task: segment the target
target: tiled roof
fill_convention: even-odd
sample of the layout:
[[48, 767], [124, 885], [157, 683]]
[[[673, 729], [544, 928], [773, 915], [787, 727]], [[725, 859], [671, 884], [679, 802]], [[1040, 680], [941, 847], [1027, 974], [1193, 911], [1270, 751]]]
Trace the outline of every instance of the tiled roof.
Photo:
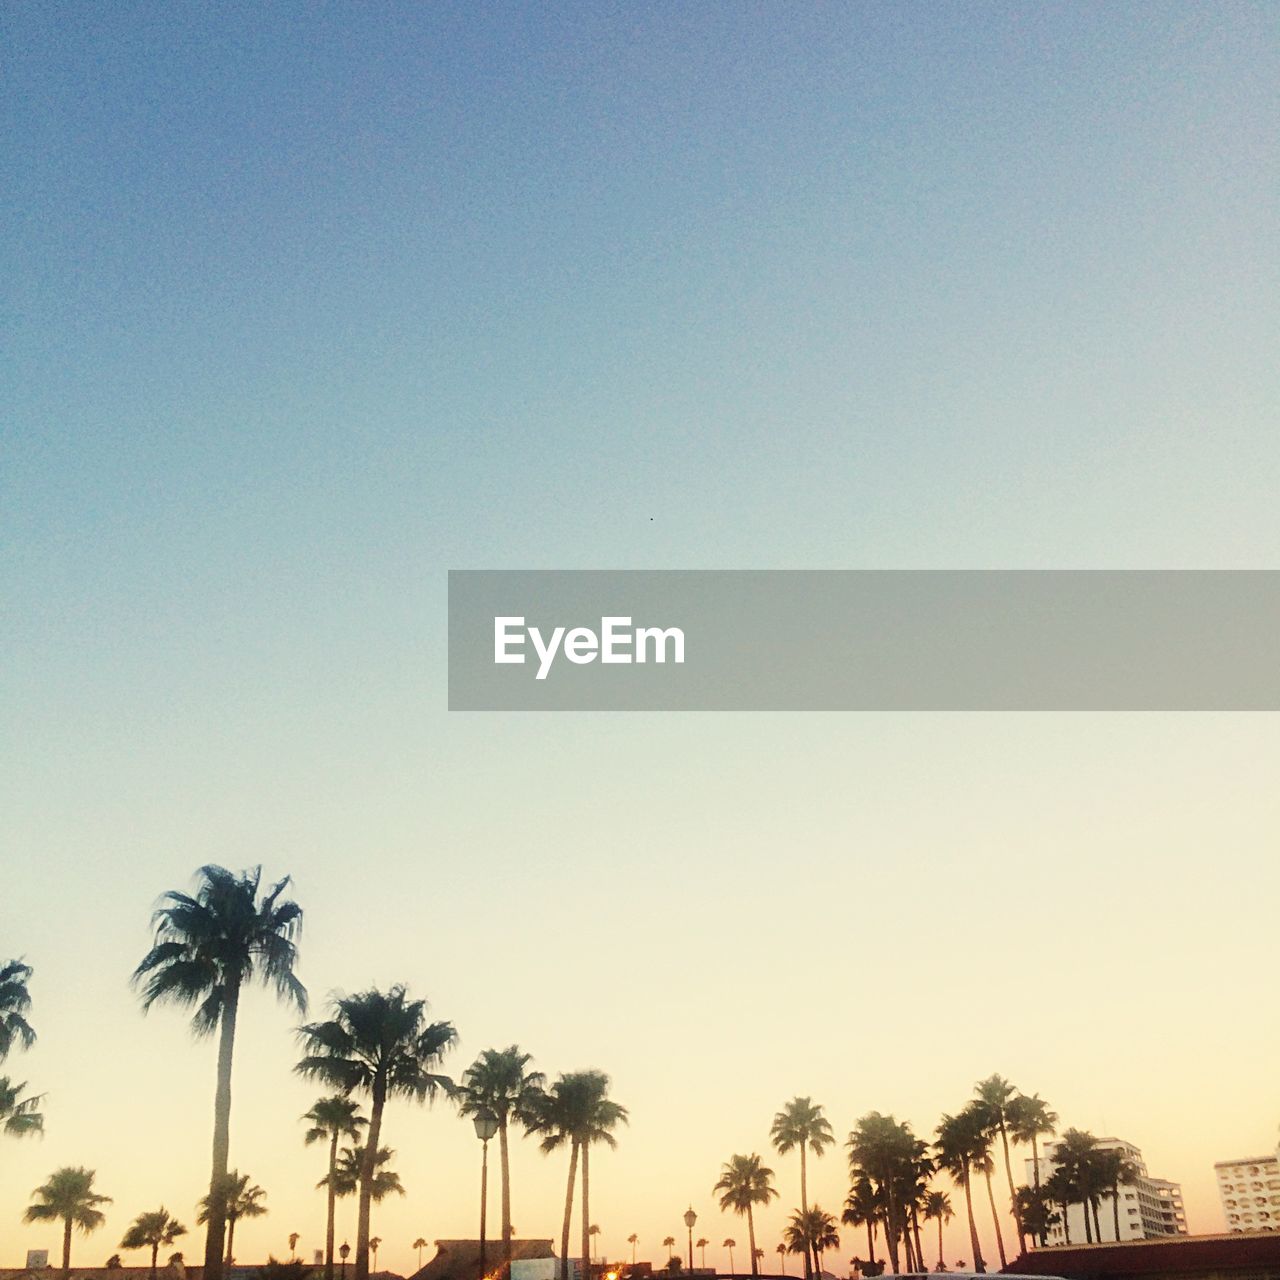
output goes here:
[[[437, 1252], [410, 1280], [481, 1280], [479, 1241], [474, 1239], [445, 1239], [435, 1241]], [[552, 1258], [556, 1256], [550, 1239], [512, 1239], [512, 1260]], [[486, 1240], [486, 1270], [491, 1273], [500, 1267], [504, 1260], [502, 1240]]]

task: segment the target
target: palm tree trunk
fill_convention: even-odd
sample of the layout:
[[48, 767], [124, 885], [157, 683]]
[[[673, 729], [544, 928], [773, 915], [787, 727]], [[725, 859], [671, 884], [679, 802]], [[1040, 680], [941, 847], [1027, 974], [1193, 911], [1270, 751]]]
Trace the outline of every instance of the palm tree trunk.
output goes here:
[[887, 1187], [886, 1232], [886, 1245], [889, 1255], [892, 1268], [895, 1274], [899, 1273], [899, 1258], [897, 1228], [897, 1208], [895, 1199], [893, 1181], [889, 1180]]
[[[806, 1145], [803, 1140], [800, 1145], [801, 1173], [801, 1212], [807, 1214], [808, 1209], [807, 1198], [807, 1170]], [[805, 1280], [809, 1280], [812, 1275], [811, 1255], [809, 1245], [806, 1240], [804, 1252], [804, 1272]]]
[[359, 1202], [354, 1280], [369, 1280], [369, 1248], [372, 1194], [383, 1113], [386, 1099], [386, 1081], [375, 1078], [371, 1092], [371, 1109], [360, 1173]]
[[228, 1214], [227, 1221], [227, 1243], [226, 1264], [227, 1268], [231, 1267], [233, 1260], [233, 1244], [235, 1225], [235, 1217]]
[[578, 1154], [578, 1145], [575, 1140], [571, 1145], [571, 1157], [569, 1166], [561, 1242], [560, 1280], [569, 1280], [569, 1242]]
[[509, 1272], [512, 1256], [512, 1242], [509, 1163], [508, 1144], [508, 1128], [507, 1117], [503, 1115], [499, 1131], [501, 1164], [502, 1232], [504, 1262]]
[[69, 1277], [70, 1271], [70, 1261], [72, 1226], [72, 1219], [69, 1215], [64, 1218], [62, 1261], [62, 1269]]
[[1062, 1221], [1064, 1233], [1065, 1243], [1070, 1246], [1071, 1242], [1069, 1228], [1069, 1212], [1070, 1204], [1067, 1202], [1062, 1202], [1059, 1206], [1062, 1212]]
[[156, 1280], [158, 1251], [159, 1246], [157, 1242], [153, 1242], [151, 1253], [150, 1276], [150, 1280]]
[[973, 1258], [974, 1271], [978, 1273], [984, 1273], [986, 1269], [977, 1232], [972, 1200], [970, 1171], [966, 1163], [962, 1180], [965, 1197]]
[[[1037, 1136], [1033, 1128], [1032, 1135], [1033, 1159], [1033, 1172], [1034, 1184], [1038, 1201], [1040, 1198], [1041, 1188], [1038, 1153], [1038, 1145]], [[1047, 1230], [1042, 1226], [1039, 1236], [1039, 1241], [1042, 1248], [1047, 1246]], [[1064, 1231], [1065, 1229], [1065, 1215], [1064, 1217]], [[1043, 1213], [1041, 1217], [1043, 1222]]]
[[590, 1259], [591, 1255], [590, 1244], [589, 1189], [589, 1140], [582, 1142], [581, 1163], [582, 1176], [581, 1185], [582, 1194], [581, 1211], [582, 1216], [581, 1229], [583, 1268], [583, 1280], [590, 1280]]
[[993, 1186], [990, 1171], [984, 1171], [985, 1178], [996, 1236], [1002, 1271], [1007, 1265], [1007, 1261], [996, 1204], [994, 1197]]
[[482, 1145], [482, 1170], [480, 1208], [479, 1254], [480, 1270], [480, 1280], [485, 1280], [488, 1262], [487, 1253], [487, 1140], [483, 1140]]
[[919, 1217], [917, 1206], [913, 1203], [911, 1207], [911, 1221], [915, 1244], [915, 1251], [918, 1269], [922, 1272], [928, 1271], [924, 1262]]
[[869, 1251], [869, 1260], [873, 1265], [877, 1260], [875, 1254], [874, 1221], [874, 1215], [867, 1219], [866, 1225]]
[[229, 1128], [230, 1124], [232, 1067], [238, 1008], [239, 986], [233, 983], [226, 990], [220, 1021], [212, 1160], [203, 1280], [223, 1280], [223, 1249], [226, 1223], [225, 1186], [229, 1163]]
[[760, 1274], [756, 1254], [756, 1243], [752, 1207], [749, 1201], [747, 1207], [747, 1213], [749, 1236], [749, 1244], [751, 1260], [751, 1275], [756, 1276]]
[[1084, 1219], [1086, 1235], [1086, 1243], [1090, 1244], [1094, 1243], [1091, 1220], [1090, 1222], [1090, 1208], [1087, 1195], [1081, 1194], [1081, 1202]]
[[943, 1253], [943, 1219], [942, 1214], [938, 1214], [938, 1262], [937, 1271], [942, 1272], [944, 1266]]
[[1114, 1232], [1114, 1239], [1118, 1243], [1120, 1239], [1120, 1226], [1118, 1197], [1119, 1185], [1113, 1185], [1112, 1189], [1113, 1210]]
[[1099, 1197], [1093, 1196], [1090, 1202], [1092, 1208], [1095, 1231], [1095, 1235], [1098, 1243], [1102, 1243], [1102, 1234], [1099, 1217]]
[[[334, 1280], [334, 1260], [336, 1205], [336, 1191], [335, 1184], [336, 1164], [339, 1135], [336, 1128], [332, 1134], [329, 1156], [329, 1172], [327, 1188], [327, 1213], [325, 1259], [325, 1280]], [[419, 1263], [421, 1253], [419, 1248]]]

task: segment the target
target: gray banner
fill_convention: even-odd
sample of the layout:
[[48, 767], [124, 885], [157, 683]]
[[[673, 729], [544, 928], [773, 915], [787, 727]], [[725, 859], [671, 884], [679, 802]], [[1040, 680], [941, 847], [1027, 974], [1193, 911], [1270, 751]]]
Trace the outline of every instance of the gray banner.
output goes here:
[[1280, 571], [451, 571], [449, 575], [449, 707], [453, 710], [1280, 710]]

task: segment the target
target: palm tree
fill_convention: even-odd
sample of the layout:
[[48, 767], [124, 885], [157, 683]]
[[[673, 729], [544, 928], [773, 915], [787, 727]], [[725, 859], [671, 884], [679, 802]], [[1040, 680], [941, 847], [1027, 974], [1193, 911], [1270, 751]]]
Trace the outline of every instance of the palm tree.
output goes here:
[[368, 1123], [359, 1113], [359, 1103], [340, 1094], [320, 1098], [301, 1119], [309, 1124], [304, 1140], [308, 1145], [325, 1141], [328, 1145], [328, 1174], [325, 1181], [327, 1192], [327, 1212], [325, 1246], [325, 1280], [333, 1280], [335, 1239], [336, 1193], [333, 1179], [338, 1157], [338, 1145], [341, 1138], [358, 1143], [361, 1128]]
[[992, 1133], [999, 1135], [1002, 1147], [1011, 1207], [1019, 1240], [1020, 1253], [1025, 1254], [1026, 1250], [1025, 1232], [1017, 1211], [1016, 1192], [1012, 1175], [1009, 1147], [1009, 1133], [1012, 1122], [1017, 1113], [1011, 1104], [1018, 1095], [1015, 1087], [1006, 1079], [997, 1073], [975, 1084], [976, 1100]]
[[669, 1259], [674, 1257], [674, 1250], [676, 1241], [674, 1236], [667, 1236], [662, 1242], [664, 1247], [668, 1249]]
[[720, 1207], [722, 1211], [731, 1210], [747, 1218], [752, 1275], [759, 1275], [758, 1257], [756, 1249], [753, 1212], [754, 1206], [766, 1207], [779, 1194], [773, 1186], [773, 1170], [763, 1166], [760, 1155], [754, 1154], [748, 1155], [735, 1155], [722, 1166], [721, 1176], [712, 1189], [713, 1194], [720, 1193]]
[[422, 1237], [418, 1237], [413, 1243], [412, 1247], [417, 1251], [417, 1259], [418, 1269], [421, 1270], [422, 1264], [422, 1250], [428, 1246], [428, 1241]]
[[64, 1167], [55, 1171], [46, 1182], [31, 1194], [36, 1201], [25, 1210], [24, 1221], [28, 1223], [62, 1221], [63, 1227], [62, 1270], [69, 1274], [72, 1227], [86, 1234], [100, 1228], [105, 1218], [99, 1206], [111, 1203], [111, 1199], [93, 1191], [94, 1171], [81, 1167]]
[[975, 1272], [984, 1273], [986, 1268], [978, 1238], [971, 1191], [971, 1168], [976, 1152], [986, 1148], [973, 1115], [963, 1112], [955, 1116], [944, 1114], [936, 1130], [935, 1152], [938, 1168], [948, 1173], [954, 1183], [963, 1189]]
[[[801, 1161], [801, 1212], [807, 1212], [807, 1165], [806, 1152], [810, 1150], [818, 1157], [822, 1156], [826, 1148], [834, 1144], [834, 1138], [829, 1121], [824, 1116], [822, 1106], [812, 1102], [810, 1098], [796, 1096], [775, 1115], [771, 1129], [771, 1141], [779, 1154], [785, 1155], [795, 1148], [799, 1149]], [[810, 1255], [805, 1253], [804, 1268], [806, 1277], [812, 1273]]]
[[778, 1253], [780, 1261], [780, 1271], [784, 1276], [786, 1273], [785, 1259], [787, 1251], [785, 1243], [779, 1243], [776, 1247], [776, 1252]]
[[627, 1237], [627, 1241], [632, 1247], [632, 1265], [634, 1266], [636, 1262], [636, 1249], [638, 1241], [638, 1235], [633, 1233]]
[[582, 1197], [581, 1244], [583, 1261], [590, 1258], [589, 1217], [589, 1152], [592, 1144], [602, 1142], [612, 1148], [617, 1146], [612, 1131], [628, 1120], [627, 1109], [608, 1098], [609, 1077], [598, 1070], [562, 1074], [538, 1101], [529, 1121], [529, 1128], [544, 1134], [540, 1145], [545, 1153], [567, 1144], [571, 1147], [561, 1244], [561, 1280], [568, 1280], [568, 1248], [577, 1167], [580, 1159], [582, 1172], [581, 1193]]
[[1140, 1173], [1138, 1166], [1120, 1149], [1099, 1151], [1096, 1163], [1098, 1180], [1111, 1198], [1113, 1211], [1113, 1238], [1117, 1243], [1120, 1239], [1119, 1190], [1121, 1185], [1131, 1186], [1138, 1180]]
[[229, 1165], [232, 1062], [241, 989], [255, 978], [274, 989], [278, 998], [306, 1013], [306, 991], [294, 972], [302, 911], [296, 903], [282, 897], [291, 880], [286, 876], [259, 898], [261, 867], [237, 875], [219, 866], [208, 865], [199, 869], [194, 895], [169, 891], [153, 915], [155, 943], [133, 974], [133, 982], [140, 987], [144, 1012], [157, 1003], [170, 1002], [193, 1010], [192, 1029], [197, 1038], [219, 1033], [213, 1143], [203, 1280], [222, 1280], [226, 1208], [220, 1197]]
[[370, 1238], [370, 1249], [373, 1259], [373, 1266], [376, 1271], [376, 1264], [377, 1252], [382, 1242], [381, 1238], [376, 1236]]
[[162, 1206], [157, 1210], [140, 1214], [134, 1221], [120, 1242], [120, 1247], [126, 1249], [151, 1248], [150, 1270], [151, 1280], [156, 1280], [158, 1252], [161, 1246], [169, 1246], [181, 1235], [186, 1234], [186, 1227], [179, 1222]]
[[971, 1133], [976, 1141], [970, 1156], [971, 1167], [978, 1169], [984, 1175], [1002, 1270], [1008, 1265], [999, 1217], [994, 1196], [992, 1181], [994, 1162], [991, 1155], [991, 1148], [996, 1132], [990, 1113], [980, 1102], [975, 1101], [967, 1105], [963, 1113], [969, 1117]]
[[828, 1249], [838, 1247], [839, 1238], [835, 1219], [816, 1205], [810, 1209], [797, 1212], [793, 1214], [784, 1233], [789, 1252], [802, 1253], [807, 1257], [813, 1255], [815, 1272], [821, 1274], [821, 1254]]
[[934, 1190], [927, 1193], [924, 1205], [924, 1215], [926, 1220], [936, 1220], [938, 1224], [938, 1263], [936, 1269], [940, 1272], [944, 1269], [943, 1248], [943, 1225], [953, 1219], [954, 1214], [949, 1196], [944, 1192]]
[[[1008, 1121], [1010, 1135], [1016, 1143], [1030, 1144], [1032, 1148], [1032, 1165], [1034, 1185], [1037, 1192], [1041, 1191], [1040, 1166], [1038, 1151], [1038, 1138], [1054, 1134], [1058, 1117], [1038, 1094], [1019, 1095], [1008, 1102]], [[1047, 1244], [1047, 1235], [1042, 1233], [1039, 1242], [1042, 1247]]]
[[[1098, 1216], [1098, 1204], [1102, 1188], [1099, 1174], [1097, 1140], [1091, 1133], [1071, 1128], [1064, 1132], [1054, 1151], [1053, 1162], [1065, 1172], [1066, 1178], [1073, 1192], [1073, 1199], [1083, 1205], [1087, 1243], [1100, 1242], [1101, 1231]], [[1094, 1215], [1092, 1225], [1090, 1219], [1090, 1209]]]
[[700, 1252], [700, 1258], [701, 1266], [705, 1271], [706, 1265], [705, 1251], [710, 1242], [704, 1236], [695, 1242], [695, 1246]]
[[427, 1022], [427, 1001], [409, 999], [405, 987], [398, 983], [385, 992], [375, 989], [331, 1000], [332, 1019], [303, 1026], [298, 1033], [307, 1052], [294, 1070], [307, 1077], [319, 1080], [347, 1095], [358, 1089], [368, 1094], [371, 1103], [360, 1189], [354, 1280], [367, 1280], [369, 1268], [370, 1208], [385, 1104], [390, 1097], [401, 1096], [421, 1101], [430, 1101], [442, 1090], [453, 1093], [452, 1081], [434, 1071], [458, 1037], [450, 1022]]
[[[598, 1225], [592, 1224], [589, 1229], [588, 1234], [592, 1242], [600, 1233], [600, 1229]], [[594, 1254], [594, 1246], [592, 1246], [592, 1254]], [[590, 1256], [588, 1260], [590, 1261]]]
[[[222, 1185], [220, 1201], [224, 1208], [227, 1226], [226, 1253], [226, 1267], [230, 1267], [234, 1260], [233, 1248], [235, 1225], [242, 1218], [254, 1218], [264, 1216], [268, 1211], [264, 1203], [267, 1194], [259, 1185], [251, 1184], [249, 1175], [232, 1170], [227, 1175]], [[211, 1193], [200, 1200], [197, 1224], [208, 1223], [213, 1207], [213, 1197]]]
[[901, 1235], [906, 1241], [908, 1255], [912, 1252], [908, 1224], [919, 1181], [919, 1170], [928, 1150], [916, 1137], [908, 1125], [878, 1112], [870, 1112], [859, 1119], [847, 1141], [850, 1176], [855, 1186], [864, 1177], [871, 1183], [881, 1212], [890, 1262], [895, 1272], [899, 1270], [898, 1240]]
[[500, 1155], [503, 1257], [508, 1269], [512, 1259], [512, 1244], [508, 1131], [509, 1123], [514, 1120], [527, 1130], [536, 1124], [537, 1107], [545, 1086], [545, 1075], [527, 1069], [533, 1057], [514, 1044], [502, 1050], [490, 1049], [484, 1050], [463, 1075], [460, 1093], [460, 1114], [473, 1115], [486, 1110], [497, 1119]]
[[[361, 1147], [350, 1147], [343, 1150], [337, 1161], [333, 1177], [333, 1186], [336, 1195], [341, 1198], [356, 1194], [360, 1189], [366, 1151]], [[398, 1173], [386, 1167], [395, 1153], [387, 1148], [381, 1148], [376, 1155], [370, 1195], [372, 1203], [379, 1203], [390, 1194], [404, 1195], [405, 1191]]]
[[[736, 1241], [731, 1238], [726, 1238], [723, 1243], [722, 1247], [726, 1248], [729, 1252], [730, 1260], [730, 1275], [736, 1274], [736, 1269], [733, 1257], [733, 1252], [736, 1247]], [[674, 1244], [674, 1237], [671, 1242]]]
[[1040, 1194], [1048, 1201], [1058, 1206], [1061, 1212], [1060, 1216], [1063, 1227], [1065, 1244], [1071, 1244], [1069, 1210], [1071, 1205], [1075, 1200], [1075, 1191], [1069, 1172], [1058, 1164], [1045, 1182]]
[[42, 1095], [21, 1096], [27, 1087], [26, 1082], [12, 1082], [8, 1076], [0, 1076], [0, 1131], [11, 1137], [29, 1136], [43, 1131], [43, 1115], [38, 1110]]
[[291, 1262], [296, 1260], [297, 1245], [301, 1237], [300, 1233], [294, 1232], [289, 1235], [288, 1239], [290, 1250], [290, 1260]]
[[1060, 1215], [1051, 1208], [1052, 1200], [1048, 1184], [1040, 1189], [1029, 1186], [1018, 1187], [1016, 1194], [1019, 1216], [1029, 1236], [1035, 1241], [1047, 1236], [1049, 1228], [1061, 1220]]
[[30, 1048], [37, 1036], [25, 1017], [31, 1005], [27, 984], [33, 972], [32, 968], [18, 958], [0, 964], [0, 1063], [6, 1059], [15, 1042], [23, 1048]]
[[842, 1223], [853, 1227], [866, 1226], [869, 1260], [873, 1265], [877, 1262], [875, 1245], [876, 1225], [883, 1211], [881, 1202], [869, 1177], [862, 1175], [857, 1177], [845, 1202], [841, 1217]]

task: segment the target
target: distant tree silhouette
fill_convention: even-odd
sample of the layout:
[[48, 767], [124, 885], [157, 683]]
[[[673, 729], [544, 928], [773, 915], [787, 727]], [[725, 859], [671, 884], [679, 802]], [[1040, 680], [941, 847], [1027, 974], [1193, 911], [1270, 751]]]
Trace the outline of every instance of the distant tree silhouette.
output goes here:
[[110, 1198], [95, 1192], [93, 1188], [95, 1172], [82, 1167], [64, 1167], [55, 1171], [46, 1182], [32, 1193], [36, 1202], [26, 1209], [23, 1219], [28, 1223], [60, 1221], [63, 1225], [62, 1269], [67, 1274], [70, 1270], [71, 1239], [73, 1227], [86, 1235], [98, 1229], [105, 1220], [99, 1206], [111, 1203]]
[[151, 1253], [150, 1268], [151, 1280], [155, 1280], [159, 1247], [171, 1245], [180, 1236], [186, 1234], [187, 1229], [161, 1206], [158, 1210], [142, 1213], [134, 1221], [126, 1232], [120, 1243], [121, 1248], [128, 1249], [150, 1248]]

